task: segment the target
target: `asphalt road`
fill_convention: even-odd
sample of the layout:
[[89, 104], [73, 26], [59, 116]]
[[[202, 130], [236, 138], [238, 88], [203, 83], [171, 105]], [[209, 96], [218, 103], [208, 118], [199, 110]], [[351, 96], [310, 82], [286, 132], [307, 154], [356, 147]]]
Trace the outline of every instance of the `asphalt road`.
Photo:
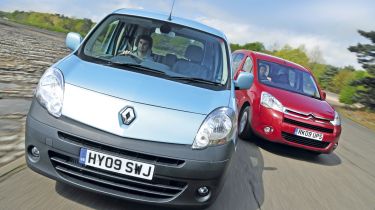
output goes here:
[[[301, 150], [256, 139], [249, 141], [240, 141], [229, 169], [229, 173], [222, 192], [214, 204], [208, 209], [233, 210], [277, 209], [366, 209], [375, 210], [375, 133], [349, 120], [343, 119], [343, 131], [338, 149], [333, 154], [316, 156]], [[161, 209], [153, 207], [141, 205], [73, 188], [67, 185], [61, 184], [37, 174], [26, 167], [22, 167], [16, 173], [0, 181], [0, 209]]]

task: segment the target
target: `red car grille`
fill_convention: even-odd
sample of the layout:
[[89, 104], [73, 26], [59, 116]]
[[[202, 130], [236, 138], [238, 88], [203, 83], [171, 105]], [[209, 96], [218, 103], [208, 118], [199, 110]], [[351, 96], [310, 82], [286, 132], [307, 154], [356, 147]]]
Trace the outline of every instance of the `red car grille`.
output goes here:
[[313, 130], [314, 130], [327, 133], [333, 133], [333, 129], [321, 127], [319, 126], [313, 125], [306, 123], [290, 119], [291, 118], [284, 118], [283, 122], [290, 124], [295, 125], [306, 128]]
[[284, 132], [282, 132], [282, 137], [287, 141], [303, 145], [318, 148], [326, 148], [329, 144], [329, 142], [320, 141], [307, 138], [303, 137], [297, 136], [296, 135]]

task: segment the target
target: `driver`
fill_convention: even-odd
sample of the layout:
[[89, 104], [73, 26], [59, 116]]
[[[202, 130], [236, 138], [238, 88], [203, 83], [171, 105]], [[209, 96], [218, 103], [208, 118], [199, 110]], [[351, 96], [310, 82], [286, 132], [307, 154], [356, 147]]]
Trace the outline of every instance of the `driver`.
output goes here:
[[133, 55], [141, 59], [146, 60], [153, 61], [151, 50], [153, 42], [151, 36], [147, 35], [139, 35], [136, 44], [137, 45], [137, 49], [133, 51], [129, 51], [129, 50], [124, 51], [119, 55]]
[[272, 78], [268, 77], [268, 73], [267, 68], [265, 65], [261, 64], [259, 68], [259, 72], [260, 74], [259, 76], [261, 80], [267, 80], [271, 81], [271, 79]]

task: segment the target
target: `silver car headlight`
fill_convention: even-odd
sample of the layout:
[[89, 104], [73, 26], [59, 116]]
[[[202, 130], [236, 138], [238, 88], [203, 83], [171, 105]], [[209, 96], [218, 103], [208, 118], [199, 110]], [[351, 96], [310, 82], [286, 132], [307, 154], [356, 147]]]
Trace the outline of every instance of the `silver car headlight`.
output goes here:
[[282, 112], [284, 108], [280, 101], [278, 101], [275, 97], [270, 94], [266, 92], [262, 92], [261, 95], [261, 105], [262, 105], [268, 108]]
[[36, 90], [36, 98], [43, 107], [45, 107], [50, 114], [56, 117], [60, 117], [62, 109], [64, 92], [64, 80], [62, 72], [56, 68], [52, 67], [47, 69], [41, 78], [39, 82], [38, 86]]
[[233, 132], [237, 130], [237, 124], [235, 112], [231, 108], [223, 107], [215, 110], [208, 115], [200, 127], [198, 131], [192, 146], [193, 149], [203, 149], [210, 145], [217, 145], [224, 144], [231, 140], [231, 135], [232, 137]]
[[341, 120], [339, 115], [335, 110], [335, 116], [333, 121], [330, 121], [332, 125], [336, 126], [341, 125]]

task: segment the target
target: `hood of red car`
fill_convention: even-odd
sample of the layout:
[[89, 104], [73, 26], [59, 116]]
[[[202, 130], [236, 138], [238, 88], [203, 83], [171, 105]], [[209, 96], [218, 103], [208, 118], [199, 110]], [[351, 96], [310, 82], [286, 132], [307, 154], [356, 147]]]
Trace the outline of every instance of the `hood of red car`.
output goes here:
[[314, 98], [300, 94], [291, 92], [285, 90], [269, 87], [265, 87], [265, 91], [272, 95], [281, 102], [283, 106], [287, 109], [298, 112], [308, 114], [312, 114], [316, 117], [321, 118], [332, 120], [334, 119], [334, 110], [326, 101]]

